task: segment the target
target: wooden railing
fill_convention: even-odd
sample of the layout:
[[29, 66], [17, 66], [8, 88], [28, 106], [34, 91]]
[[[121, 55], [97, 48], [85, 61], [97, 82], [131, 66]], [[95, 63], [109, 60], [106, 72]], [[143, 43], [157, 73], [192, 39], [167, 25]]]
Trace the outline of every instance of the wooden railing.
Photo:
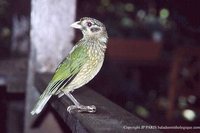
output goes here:
[[[101, 95], [91, 89], [86, 87], [81, 87], [83, 88], [77, 90], [72, 93], [82, 104], [87, 105], [95, 105], [97, 108], [97, 112], [92, 114], [84, 113], [80, 113], [74, 112], [70, 114], [67, 111], [67, 107], [72, 104], [70, 100], [65, 96], [64, 96], [59, 99], [56, 96], [51, 99], [47, 106], [51, 106], [53, 110], [57, 115], [54, 117], [59, 117], [59, 120], [74, 133], [92, 133], [115, 132], [119, 133], [130, 132], [138, 131], [139, 130], [143, 132], [160, 132], [157, 130], [146, 130], [140, 128], [145, 126], [147, 127], [151, 125], [149, 124], [139, 118], [128, 112], [122, 108]], [[26, 91], [25, 122], [24, 126], [25, 128], [24, 133], [31, 133], [34, 124], [37, 119], [41, 117], [40, 115], [32, 117], [30, 111], [34, 105], [36, 100], [39, 96], [44, 90], [48, 83], [51, 77], [51, 74], [36, 74], [34, 68], [34, 64], [30, 59], [29, 63], [28, 76]], [[16, 79], [17, 83], [6, 82], [6, 86], [14, 86], [18, 87], [22, 85], [25, 89], [26, 76], [25, 74], [23, 78], [21, 74], [20, 76], [21, 67], [19, 67], [19, 71], [14, 70], [14, 65], [10, 65], [7, 63], [8, 66], [4, 68], [1, 67], [1, 73], [8, 79]], [[4, 70], [6, 70], [9, 69], [9, 72], [6, 73]], [[24, 93], [21, 90], [20, 93]], [[20, 82], [23, 81], [23, 84]], [[5, 63], [0, 63], [3, 64]], [[15, 67], [16, 67], [16, 62]]]
[[[51, 101], [50, 104], [58, 115], [63, 121], [71, 130], [74, 133], [103, 133], [107, 132], [112, 133], [116, 133], [133, 132], [137, 130], [135, 129], [145, 132], [160, 132], [157, 130], [145, 130], [139, 129], [143, 126], [149, 126], [151, 125], [147, 123], [139, 118], [128, 112], [122, 108], [101, 95], [91, 89], [86, 87], [82, 87], [82, 88], [77, 90], [73, 92], [73, 94], [77, 99], [79, 101], [83, 104], [86, 105], [95, 105], [97, 108], [97, 112], [92, 114], [87, 113], [83, 113], [73, 112], [70, 115], [67, 111], [67, 107], [72, 104], [70, 100], [65, 96], [62, 97], [58, 99], [55, 95]], [[50, 79], [50, 74], [36, 74], [35, 79], [35, 86], [41, 94], [42, 90], [43, 91]]]

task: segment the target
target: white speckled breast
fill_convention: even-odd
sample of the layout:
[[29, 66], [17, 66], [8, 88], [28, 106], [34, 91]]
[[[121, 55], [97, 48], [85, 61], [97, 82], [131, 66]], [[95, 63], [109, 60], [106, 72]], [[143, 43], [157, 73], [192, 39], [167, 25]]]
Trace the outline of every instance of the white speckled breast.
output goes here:
[[100, 70], [103, 64], [104, 58], [104, 52], [101, 48], [97, 48], [97, 46], [95, 46], [95, 48], [90, 46], [86, 53], [88, 53], [90, 58], [88, 58], [83, 66], [79, 72], [76, 76], [63, 90], [65, 93], [81, 87], [82, 86], [86, 84], [95, 77]]

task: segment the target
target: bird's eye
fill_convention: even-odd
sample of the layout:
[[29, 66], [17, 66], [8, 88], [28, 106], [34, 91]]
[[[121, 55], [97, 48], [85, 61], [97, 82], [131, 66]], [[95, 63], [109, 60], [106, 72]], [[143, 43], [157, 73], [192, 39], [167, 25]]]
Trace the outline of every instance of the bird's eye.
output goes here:
[[87, 26], [90, 27], [92, 26], [92, 23], [91, 22], [87, 22]]

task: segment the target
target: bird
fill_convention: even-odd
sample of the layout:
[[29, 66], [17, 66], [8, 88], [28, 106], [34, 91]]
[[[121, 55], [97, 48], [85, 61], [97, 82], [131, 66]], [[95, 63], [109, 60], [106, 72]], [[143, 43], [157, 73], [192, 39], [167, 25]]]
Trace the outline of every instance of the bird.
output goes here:
[[94, 78], [100, 70], [102, 66], [104, 61], [106, 48], [107, 48], [108, 36], [106, 28], [104, 24], [98, 20], [90, 17], [84, 17], [79, 20], [71, 24], [71, 27], [77, 29], [81, 30], [83, 37], [77, 42], [69, 53], [58, 66], [49, 83], [44, 91], [39, 98], [37, 102], [31, 112], [32, 115], [38, 114], [42, 111], [46, 104], [53, 95], [57, 95], [59, 98], [65, 95], [72, 101], [74, 105], [68, 106], [67, 111], [70, 113], [75, 110], [79, 112], [84, 112], [93, 113], [97, 111], [95, 105], [86, 106], [79, 103], [71, 93], [75, 90], [81, 87], [86, 84]]

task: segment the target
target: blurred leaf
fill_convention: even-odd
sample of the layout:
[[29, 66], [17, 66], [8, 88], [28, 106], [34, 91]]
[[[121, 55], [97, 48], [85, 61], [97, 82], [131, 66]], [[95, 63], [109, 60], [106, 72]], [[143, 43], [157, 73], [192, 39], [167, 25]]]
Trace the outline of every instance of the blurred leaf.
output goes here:
[[137, 106], [135, 112], [136, 110], [136, 113], [140, 116], [144, 118], [147, 118], [149, 115], [149, 111], [145, 108], [142, 106]]

